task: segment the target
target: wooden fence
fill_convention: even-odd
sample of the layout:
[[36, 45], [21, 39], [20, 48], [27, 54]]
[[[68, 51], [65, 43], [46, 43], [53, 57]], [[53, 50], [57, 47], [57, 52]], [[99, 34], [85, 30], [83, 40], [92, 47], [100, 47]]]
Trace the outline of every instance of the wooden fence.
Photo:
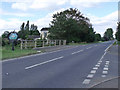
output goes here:
[[66, 40], [21, 40], [21, 47], [20, 45], [21, 49], [33, 48], [42, 47], [52, 46], [55, 46], [60, 45], [58, 46], [62, 45], [66, 45]]

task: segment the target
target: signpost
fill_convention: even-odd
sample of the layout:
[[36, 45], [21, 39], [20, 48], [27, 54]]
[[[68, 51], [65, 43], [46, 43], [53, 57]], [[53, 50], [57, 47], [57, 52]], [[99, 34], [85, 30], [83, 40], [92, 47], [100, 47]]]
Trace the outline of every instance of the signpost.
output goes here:
[[12, 51], [14, 51], [14, 48], [15, 42], [18, 38], [18, 34], [14, 31], [15, 32], [11, 32], [8, 37], [8, 38], [12, 44]]

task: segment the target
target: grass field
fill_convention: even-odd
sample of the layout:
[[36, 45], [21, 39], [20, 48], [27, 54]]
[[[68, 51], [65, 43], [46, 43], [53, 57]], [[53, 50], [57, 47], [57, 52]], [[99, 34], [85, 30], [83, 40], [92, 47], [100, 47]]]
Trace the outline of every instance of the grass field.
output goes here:
[[37, 53], [37, 51], [32, 49], [25, 49], [21, 50], [20, 47], [18, 47], [16, 46], [14, 51], [11, 50], [11, 46], [5, 46], [4, 48], [3, 46], [1, 50], [0, 48], [0, 52], [2, 52], [2, 60], [13, 58], [24, 56], [33, 54]]

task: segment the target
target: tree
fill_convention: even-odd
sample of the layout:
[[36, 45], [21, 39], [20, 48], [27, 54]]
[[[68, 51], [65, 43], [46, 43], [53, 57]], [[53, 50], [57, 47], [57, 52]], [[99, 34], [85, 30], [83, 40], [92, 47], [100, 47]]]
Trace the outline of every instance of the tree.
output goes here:
[[101, 36], [98, 32], [96, 35], [95, 33], [95, 41], [101, 41]]
[[40, 35], [39, 30], [38, 32], [38, 27], [36, 25], [32, 24], [30, 28], [30, 29], [29, 33], [30, 31], [29, 35]]
[[2, 34], [2, 38], [8, 38], [9, 32], [10, 31], [6, 31]]
[[120, 41], [120, 22], [118, 22], [117, 31], [115, 35], [117, 40]]
[[113, 29], [112, 28], [108, 28], [105, 32], [104, 34], [104, 38], [106, 41], [114, 39], [113, 38]]
[[18, 33], [19, 38], [24, 39], [26, 39], [25, 35], [26, 37], [25, 28], [24, 30], [25, 23], [23, 22], [20, 28], [20, 31]]
[[[68, 43], [69, 42], [73, 41], [78, 42], [88, 41], [89, 43], [88, 39], [89, 39], [88, 37], [92, 38], [91, 35], [94, 34], [93, 31], [92, 25], [90, 23], [89, 19], [83, 16], [83, 14], [81, 14], [81, 12], [76, 9], [71, 8], [69, 9], [68, 9], [59, 13], [53, 15], [53, 20], [50, 25], [49, 34], [50, 32], [49, 37], [51, 39], [66, 39]], [[93, 41], [94, 41], [94, 40], [90, 40]]]

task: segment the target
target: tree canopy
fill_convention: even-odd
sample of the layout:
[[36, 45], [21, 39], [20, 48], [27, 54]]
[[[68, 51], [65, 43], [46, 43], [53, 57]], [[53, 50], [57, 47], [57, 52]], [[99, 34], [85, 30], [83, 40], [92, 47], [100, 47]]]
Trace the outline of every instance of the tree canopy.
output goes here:
[[113, 29], [112, 28], [108, 28], [105, 32], [103, 37], [105, 41], [112, 40], [113, 38]]
[[95, 39], [95, 33], [93, 29], [89, 19], [86, 17], [84, 17], [82, 13], [76, 9], [71, 8], [66, 10], [53, 15], [53, 20], [51, 22], [49, 32], [50, 33], [49, 36], [50, 39], [66, 39], [68, 43], [69, 42], [73, 41], [78, 42], [85, 42], [83, 41], [89, 42], [93, 42]]
[[117, 40], [120, 41], [120, 22], [118, 22], [117, 31], [115, 35]]

